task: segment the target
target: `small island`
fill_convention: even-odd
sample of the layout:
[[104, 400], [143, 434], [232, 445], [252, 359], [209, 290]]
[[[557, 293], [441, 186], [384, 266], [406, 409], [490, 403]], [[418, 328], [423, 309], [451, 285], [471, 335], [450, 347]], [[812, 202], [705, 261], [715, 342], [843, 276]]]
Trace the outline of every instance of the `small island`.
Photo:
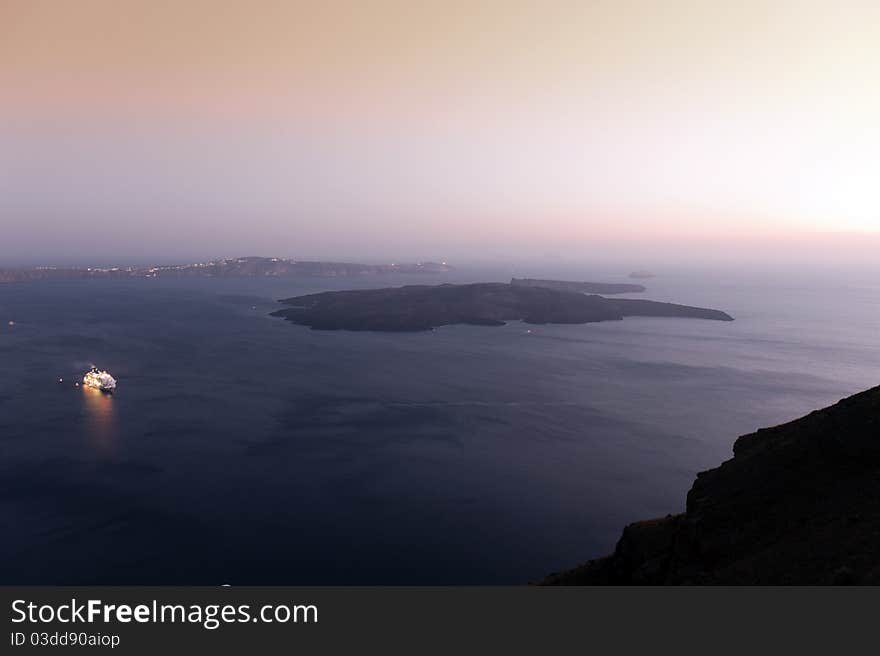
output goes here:
[[495, 326], [518, 320], [531, 324], [579, 324], [622, 319], [629, 316], [687, 318], [732, 321], [732, 316], [718, 310], [637, 299], [612, 299], [558, 288], [506, 283], [475, 283], [469, 284], [413, 285], [391, 288], [325, 292], [284, 299], [280, 302], [289, 307], [275, 311], [271, 315], [319, 330], [386, 331], [423, 331], [446, 325], [461, 324]]
[[521, 279], [513, 278], [510, 284], [522, 286], [540, 287], [591, 294], [610, 295], [645, 292], [646, 288], [641, 284], [618, 283], [579, 282], [525, 278]]

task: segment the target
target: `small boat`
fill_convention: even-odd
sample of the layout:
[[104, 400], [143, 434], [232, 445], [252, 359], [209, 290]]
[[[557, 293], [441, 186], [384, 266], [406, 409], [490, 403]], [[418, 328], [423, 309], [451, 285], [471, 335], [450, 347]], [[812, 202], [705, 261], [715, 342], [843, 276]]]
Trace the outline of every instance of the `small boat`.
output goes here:
[[84, 375], [83, 380], [83, 385], [108, 393], [112, 393], [116, 387], [116, 381], [111, 374], [106, 371], [99, 370], [93, 366], [91, 370]]

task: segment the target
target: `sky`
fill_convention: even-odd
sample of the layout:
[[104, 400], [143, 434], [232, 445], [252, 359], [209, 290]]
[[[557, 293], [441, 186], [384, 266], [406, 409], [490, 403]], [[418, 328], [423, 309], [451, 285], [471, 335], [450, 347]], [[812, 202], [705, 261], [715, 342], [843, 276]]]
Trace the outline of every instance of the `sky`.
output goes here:
[[872, 258], [880, 249], [880, 4], [876, 0], [707, 2], [686, 0], [398, 2], [0, 0], [0, 267], [6, 262], [179, 259], [247, 255], [383, 258], [578, 257], [616, 252], [644, 260], [653, 253], [734, 257], [736, 253]]

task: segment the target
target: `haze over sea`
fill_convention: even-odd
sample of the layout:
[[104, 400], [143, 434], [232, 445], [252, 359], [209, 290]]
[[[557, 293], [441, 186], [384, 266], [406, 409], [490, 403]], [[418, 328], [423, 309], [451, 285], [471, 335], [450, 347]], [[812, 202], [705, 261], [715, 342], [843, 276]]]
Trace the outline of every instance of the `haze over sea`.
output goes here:
[[[669, 319], [638, 319], [574, 326], [445, 327], [431, 332], [403, 334], [312, 331], [268, 316], [280, 298], [316, 291], [450, 281], [507, 280], [511, 275], [623, 282], [625, 271], [548, 263], [454, 271], [448, 275], [343, 279], [76, 280], [0, 285], [0, 534], [0, 578], [4, 583], [235, 584], [406, 584], [523, 583], [611, 551], [626, 522], [681, 511], [695, 473], [728, 459], [736, 436], [792, 419], [880, 382], [880, 285], [876, 276], [835, 272], [747, 273], [717, 270], [658, 270], [642, 297], [722, 309], [737, 318], [733, 323]], [[93, 361], [119, 380], [118, 393], [109, 397], [73, 385]]]

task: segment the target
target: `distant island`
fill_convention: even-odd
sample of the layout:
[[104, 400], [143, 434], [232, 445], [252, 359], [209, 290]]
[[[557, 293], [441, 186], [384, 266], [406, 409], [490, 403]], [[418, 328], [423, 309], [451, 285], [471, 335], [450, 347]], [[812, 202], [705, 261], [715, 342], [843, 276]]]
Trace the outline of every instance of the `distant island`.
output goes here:
[[541, 287], [582, 293], [612, 295], [627, 293], [639, 293], [647, 290], [643, 285], [623, 283], [611, 283], [577, 282], [526, 278], [522, 279], [513, 278], [510, 284], [515, 285], [533, 287]]
[[23, 282], [37, 280], [129, 278], [254, 277], [355, 277], [394, 273], [407, 274], [434, 274], [451, 271], [452, 267], [445, 263], [428, 262], [412, 263], [368, 264], [322, 261], [303, 261], [280, 258], [253, 256], [186, 264], [137, 267], [41, 267], [0, 269], [0, 283]]
[[654, 278], [655, 274], [645, 270], [638, 270], [630, 273], [628, 278], [637, 279], [645, 279]]
[[751, 585], [880, 584], [880, 386], [789, 423], [738, 438], [733, 447], [734, 457], [716, 468], [698, 474], [688, 495], [685, 513], [634, 523], [625, 528], [613, 554], [546, 578], [544, 585], [625, 585], [696, 584]]
[[723, 311], [636, 299], [613, 299], [556, 288], [570, 283], [551, 281], [553, 286], [543, 287], [514, 283], [479, 283], [469, 284], [415, 285], [392, 288], [323, 292], [284, 299], [280, 302], [290, 307], [275, 311], [272, 315], [319, 330], [422, 331], [445, 325], [460, 324], [499, 326], [508, 321], [520, 320], [532, 324], [578, 324], [622, 319], [629, 316], [691, 318], [732, 321], [732, 317]]

